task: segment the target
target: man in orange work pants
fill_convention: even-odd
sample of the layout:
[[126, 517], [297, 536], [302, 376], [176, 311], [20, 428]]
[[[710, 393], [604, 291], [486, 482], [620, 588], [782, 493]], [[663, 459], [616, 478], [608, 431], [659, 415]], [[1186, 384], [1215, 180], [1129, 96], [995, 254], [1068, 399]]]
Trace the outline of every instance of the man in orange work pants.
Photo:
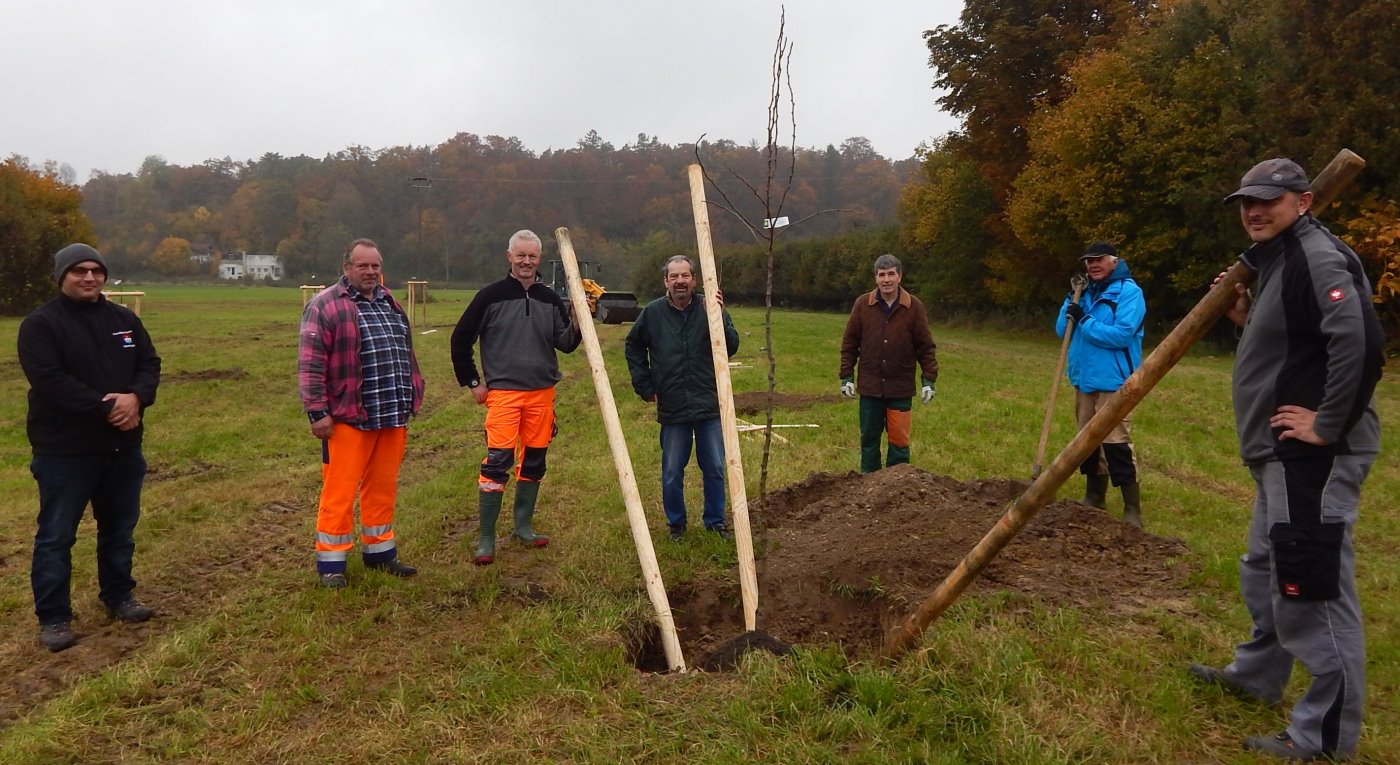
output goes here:
[[299, 384], [312, 435], [322, 440], [323, 487], [318, 512], [315, 555], [321, 587], [345, 588], [347, 556], [353, 547], [353, 513], [357, 494], [360, 502], [362, 554], [365, 566], [400, 577], [414, 576], [418, 570], [398, 560], [394, 521], [398, 474], [405, 450], [408, 419], [420, 409], [425, 388], [413, 350], [408, 319], [400, 304], [381, 286], [382, 257], [373, 241], [358, 238], [345, 249], [342, 279], [310, 300], [302, 317], [298, 363]]
[[[495, 561], [496, 527], [512, 466], [516, 466], [513, 537], [531, 547], [546, 547], [550, 538], [535, 532], [533, 522], [540, 482], [546, 473], [547, 449], [554, 434], [554, 387], [562, 378], [555, 351], [572, 352], [581, 342], [577, 324], [571, 320], [560, 297], [536, 278], [542, 246], [538, 235], [523, 229], [512, 236], [507, 249], [508, 276], [479, 290], [461, 317], [451, 337], [452, 362], [459, 384], [470, 389], [476, 403], [486, 405], [487, 455], [481, 464], [478, 489], [480, 532], [473, 563], [487, 566]], [[481, 375], [473, 358], [473, 345], [480, 340]]]

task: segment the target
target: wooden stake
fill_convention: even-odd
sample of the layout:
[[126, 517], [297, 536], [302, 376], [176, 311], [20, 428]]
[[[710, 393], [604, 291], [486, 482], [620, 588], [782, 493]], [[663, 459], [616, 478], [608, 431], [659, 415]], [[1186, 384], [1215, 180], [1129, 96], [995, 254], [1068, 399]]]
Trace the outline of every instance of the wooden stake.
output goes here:
[[410, 323], [418, 329], [425, 329], [427, 321], [426, 310], [428, 295], [428, 280], [409, 280], [406, 282], [407, 300], [409, 305]]
[[667, 663], [672, 671], [686, 672], [685, 665], [666, 591], [663, 583], [632, 467], [596, 330], [589, 312], [576, 257], [567, 228], [561, 227], [554, 231], [564, 265], [573, 310], [579, 326], [620, 485], [630, 527], [642, 570], [646, 589], [656, 613]]
[[725, 450], [729, 494], [738, 559], [741, 593], [746, 631], [756, 630], [758, 590], [751, 529], [729, 369], [728, 356], [723, 330], [722, 310], [715, 298], [719, 289], [704, 188], [704, 176], [700, 164], [690, 164], [688, 174], [705, 299]]
[[[1053, 461], [1046, 473], [1042, 474], [936, 589], [903, 623], [889, 631], [882, 655], [893, 658], [909, 648], [931, 622], [943, 613], [1043, 506], [1053, 499], [1056, 491], [1112, 430], [1236, 301], [1236, 284], [1251, 284], [1255, 273], [1241, 262], [1235, 262], [1224, 276], [1172, 331]], [[1364, 159], [1343, 148], [1313, 183], [1314, 210], [1324, 209], [1364, 166]]]
[[[1076, 322], [1067, 320], [1059, 357], [1052, 382], [1052, 386], [1032, 471], [1031, 480], [1034, 481], [1040, 474], [1053, 418], [1054, 407], [1067, 356], [1067, 351]], [[1072, 305], [1078, 303], [1085, 285], [1077, 280], [1073, 289]]]

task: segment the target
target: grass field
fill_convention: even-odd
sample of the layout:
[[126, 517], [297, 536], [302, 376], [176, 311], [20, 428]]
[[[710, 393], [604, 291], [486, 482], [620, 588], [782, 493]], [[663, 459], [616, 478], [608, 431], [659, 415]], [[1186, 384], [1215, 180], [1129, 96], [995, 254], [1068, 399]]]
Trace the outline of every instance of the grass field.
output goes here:
[[[1188, 356], [1133, 415], [1148, 531], [1186, 541], [1190, 578], [1180, 601], [1128, 617], [1040, 605], [995, 594], [965, 596], [896, 664], [849, 659], [833, 646], [804, 645], [790, 658], [751, 654], [736, 673], [657, 675], [634, 670], [629, 652], [650, 613], [583, 350], [565, 359], [555, 442], [536, 524], [555, 541], [546, 552], [504, 547], [495, 567], [473, 568], [476, 465], [484, 454], [480, 408], [453, 381], [447, 341], [468, 294], [438, 293], [414, 342], [429, 385], [424, 411], [412, 424], [396, 519], [402, 556], [423, 574], [403, 582], [362, 568], [353, 556], [347, 591], [316, 589], [311, 551], [320, 453], [301, 414], [294, 376], [299, 295], [285, 288], [148, 286], [143, 317], [163, 358], [164, 380], [147, 420], [148, 477], [136, 561], [138, 594], [162, 613], [147, 626], [107, 625], [96, 597], [92, 522], [85, 521], [75, 553], [74, 598], [81, 644], [54, 656], [37, 645], [27, 573], [36, 501], [23, 427], [25, 382], [11, 350], [0, 363], [0, 748], [0, 763], [180, 763], [695, 762], [1032, 763], [1257, 762], [1238, 750], [1242, 736], [1282, 730], [1285, 716], [1192, 684], [1182, 670], [1192, 660], [1223, 663], [1249, 623], [1234, 587], [1253, 488], [1235, 453], [1227, 357]], [[915, 410], [913, 462], [922, 469], [959, 478], [1028, 477], [1058, 346], [1052, 332], [1018, 333], [936, 328], [941, 373], [936, 401]], [[1359, 581], [1368, 629], [1368, 715], [1360, 762], [1400, 762], [1400, 464], [1396, 458], [1400, 379], [1393, 362], [1378, 390], [1386, 444], [1365, 488], [1357, 539]], [[769, 489], [857, 465], [855, 406], [836, 395], [837, 351], [844, 315], [782, 312], [773, 321], [780, 392], [830, 394], [823, 403], [776, 417], [821, 427], [779, 431], [791, 441], [771, 453]], [[730, 569], [734, 552], [711, 538], [670, 545], [660, 511], [657, 425], [628, 385], [621, 348], [626, 327], [598, 327], [665, 582], [671, 586]], [[740, 307], [731, 311], [743, 337], [733, 384], [738, 392], [764, 389], [762, 311]], [[743, 436], [748, 494], [757, 499], [761, 439]], [[1063, 389], [1050, 454], [1073, 436], [1069, 397]], [[4, 319], [0, 341], [13, 350], [18, 320]], [[1064, 498], [1083, 490], [1077, 477], [1060, 490]], [[1298, 671], [1289, 701], [1304, 684]]]

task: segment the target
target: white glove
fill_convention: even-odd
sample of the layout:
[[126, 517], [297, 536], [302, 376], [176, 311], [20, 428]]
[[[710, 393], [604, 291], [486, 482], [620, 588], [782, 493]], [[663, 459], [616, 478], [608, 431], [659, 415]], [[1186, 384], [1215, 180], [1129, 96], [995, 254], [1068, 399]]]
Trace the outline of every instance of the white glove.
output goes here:
[[935, 397], [935, 389], [933, 385], [929, 384], [922, 385], [920, 396], [922, 402], [925, 404], [929, 403]]
[[843, 381], [840, 387], [840, 391], [843, 396], [849, 398], [856, 398], [856, 391], [854, 381]]

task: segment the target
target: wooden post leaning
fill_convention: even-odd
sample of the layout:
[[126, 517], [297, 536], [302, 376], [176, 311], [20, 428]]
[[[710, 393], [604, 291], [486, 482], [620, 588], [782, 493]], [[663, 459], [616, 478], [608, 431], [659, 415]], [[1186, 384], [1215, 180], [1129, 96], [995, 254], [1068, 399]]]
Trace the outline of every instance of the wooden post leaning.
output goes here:
[[724, 441], [730, 503], [733, 517], [745, 626], [747, 631], [757, 630], [758, 592], [751, 525], [748, 510], [742, 460], [729, 370], [728, 355], [723, 329], [722, 310], [715, 297], [719, 289], [704, 187], [703, 171], [699, 163], [688, 166], [688, 174], [703, 284]]
[[[932, 621], [946, 610], [1036, 513], [1055, 496], [1056, 491], [1120, 421], [1126, 416], [1236, 301], [1236, 284], [1250, 285], [1255, 273], [1238, 261], [1154, 350], [1121, 387], [1032, 484], [975, 547], [903, 623], [889, 631], [882, 655], [892, 659], [908, 649]], [[1339, 152], [1312, 184], [1314, 197], [1313, 208], [1322, 211], [1365, 165], [1363, 159], [1345, 148]]]
[[647, 592], [656, 613], [668, 667], [673, 671], [682, 672], [686, 670], [667, 594], [663, 583], [612, 392], [596, 330], [589, 312], [576, 257], [567, 228], [561, 227], [554, 231], [564, 265], [574, 317], [581, 317], [578, 322], [615, 466], [633, 539], [638, 555]]
[[[132, 303], [130, 307], [134, 314], [139, 317], [141, 314], [141, 303], [145, 293], [142, 291], [104, 291], [101, 293], [108, 298], [123, 298], [128, 297], [132, 298]], [[123, 300], [117, 302], [124, 304]]]
[[407, 280], [406, 285], [406, 298], [409, 304], [409, 314], [410, 324], [421, 329], [426, 325], [426, 310], [428, 291], [428, 280]]

